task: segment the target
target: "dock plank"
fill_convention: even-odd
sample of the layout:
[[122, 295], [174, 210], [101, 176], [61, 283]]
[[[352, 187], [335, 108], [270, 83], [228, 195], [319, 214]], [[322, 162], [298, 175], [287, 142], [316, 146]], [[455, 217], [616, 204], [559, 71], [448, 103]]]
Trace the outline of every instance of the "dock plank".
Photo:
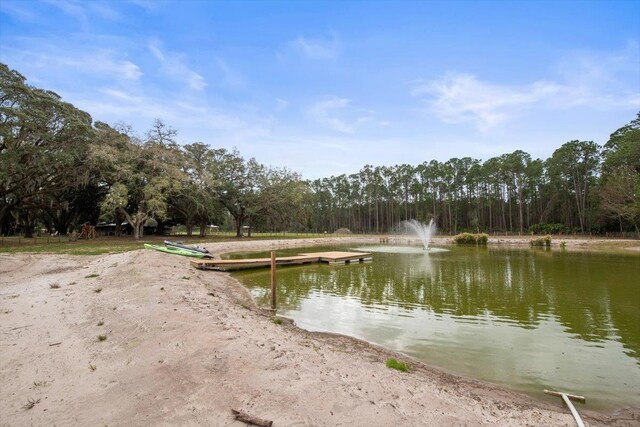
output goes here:
[[[276, 257], [276, 265], [280, 266], [289, 265], [297, 265], [322, 262], [331, 263], [348, 263], [355, 261], [361, 262], [371, 260], [372, 254], [360, 252], [346, 252], [333, 251], [329, 252], [306, 253], [295, 256], [281, 257]], [[203, 269], [213, 269], [227, 271], [252, 268], [269, 267], [271, 262], [270, 258], [254, 258], [252, 259], [234, 259], [218, 260], [214, 259], [200, 260], [192, 260], [191, 265], [196, 268]]]

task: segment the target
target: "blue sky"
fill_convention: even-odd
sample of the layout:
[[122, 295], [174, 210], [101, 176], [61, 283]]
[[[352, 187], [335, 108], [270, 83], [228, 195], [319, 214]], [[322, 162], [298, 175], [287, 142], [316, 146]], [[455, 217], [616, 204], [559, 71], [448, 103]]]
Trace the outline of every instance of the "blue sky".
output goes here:
[[179, 143], [204, 142], [214, 147], [237, 147], [243, 155], [273, 166], [286, 166], [310, 178], [357, 172], [364, 164], [391, 165], [468, 156], [483, 159], [520, 149], [544, 160], [563, 143], [575, 139], [605, 142], [611, 132], [632, 120], [640, 109], [640, 1], [521, 1], [323, 2], [107, 1], [52, 1], [1, 0], [0, 5], [0, 61], [21, 72], [31, 85], [53, 90], [97, 119], [111, 124], [121, 121], [132, 125], [141, 135], [157, 117], [179, 131]]

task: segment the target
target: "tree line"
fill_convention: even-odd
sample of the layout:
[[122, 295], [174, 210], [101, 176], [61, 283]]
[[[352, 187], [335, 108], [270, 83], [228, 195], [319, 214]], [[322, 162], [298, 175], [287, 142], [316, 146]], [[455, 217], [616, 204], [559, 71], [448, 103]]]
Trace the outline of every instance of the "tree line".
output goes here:
[[157, 221], [160, 234], [170, 225], [183, 224], [189, 235], [195, 232], [203, 235], [210, 223], [232, 229], [241, 237], [244, 230], [332, 232], [341, 228], [364, 233], [390, 232], [401, 219], [435, 220], [441, 230], [453, 234], [461, 231], [510, 232], [574, 232], [637, 231], [640, 224], [640, 116], [614, 132], [603, 147], [591, 141], [569, 141], [560, 147], [546, 160], [535, 159], [520, 150], [484, 161], [467, 157], [440, 162], [433, 160], [416, 165], [378, 166], [366, 165], [357, 173], [304, 181], [299, 174], [285, 168], [273, 168], [243, 157], [236, 149], [213, 148], [200, 142], [180, 146], [176, 141], [177, 131], [158, 119], [141, 137], [128, 125], [120, 123], [112, 125], [93, 120], [89, 114], [64, 101], [56, 93], [28, 85], [21, 74], [0, 63], [0, 233], [6, 235], [20, 232], [29, 238], [38, 228], [65, 234], [85, 223], [115, 222], [117, 235], [123, 223], [129, 224], [135, 239], [140, 237], [149, 218]]

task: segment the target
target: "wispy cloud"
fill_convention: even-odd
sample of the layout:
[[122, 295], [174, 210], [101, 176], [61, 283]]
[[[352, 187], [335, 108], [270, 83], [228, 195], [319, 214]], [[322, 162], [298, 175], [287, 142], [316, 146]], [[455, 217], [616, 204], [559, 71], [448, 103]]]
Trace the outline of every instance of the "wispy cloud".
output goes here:
[[161, 63], [163, 71], [168, 75], [181, 79], [193, 89], [200, 90], [204, 89], [207, 85], [204, 77], [192, 70], [185, 64], [186, 60], [185, 55], [177, 53], [163, 51], [158, 41], [151, 41], [148, 45], [149, 50], [157, 60]]
[[[624, 48], [616, 52], [599, 53], [582, 51], [570, 53], [557, 64], [554, 68], [565, 83], [566, 92], [560, 101], [564, 101], [563, 107], [591, 105], [597, 108], [613, 109], [620, 108], [640, 108], [640, 48], [637, 41], [630, 41]], [[629, 82], [634, 82], [630, 86]]]
[[481, 131], [486, 131], [505, 123], [528, 109], [540, 108], [547, 109], [567, 109], [581, 107], [610, 110], [636, 108], [640, 107], [640, 87], [630, 87], [628, 83], [640, 74], [638, 46], [631, 43], [627, 48], [618, 53], [606, 55], [598, 55], [591, 53], [575, 53], [560, 61], [556, 68], [558, 75], [556, 81], [537, 81], [524, 85], [506, 85], [481, 80], [472, 74], [460, 73], [449, 73], [439, 79], [429, 81], [419, 80], [411, 82], [411, 95], [425, 101], [433, 114], [446, 123], [472, 123]]
[[[98, 117], [105, 117], [117, 120], [125, 120], [129, 117], [133, 117], [146, 119], [161, 118], [169, 121], [179, 126], [187, 123], [191, 126], [197, 126], [212, 130], [237, 131], [245, 131], [252, 126], [249, 122], [238, 114], [232, 114], [210, 106], [178, 95], [165, 99], [147, 95], [142, 91], [132, 94], [119, 89], [110, 87], [99, 90], [106, 96], [89, 99], [85, 97], [74, 97], [74, 101], [80, 106], [90, 111]], [[265, 125], [262, 120], [261, 126]]]
[[140, 67], [111, 49], [85, 48], [78, 51], [69, 50], [54, 43], [50, 44], [38, 39], [37, 47], [27, 50], [17, 48], [3, 47], [2, 60], [9, 60], [22, 70], [38, 69], [42, 70], [47, 69], [50, 73], [57, 68], [64, 70], [72, 70], [76, 73], [83, 73], [111, 77], [124, 80], [139, 80], [143, 73]]
[[276, 111], [281, 111], [287, 109], [288, 105], [289, 107], [290, 102], [284, 99], [278, 98], [275, 99], [276, 105]]
[[334, 97], [333, 96], [316, 103], [307, 110], [308, 115], [319, 123], [339, 132], [352, 133], [355, 129], [354, 125], [347, 122], [335, 116], [336, 112], [345, 108], [351, 103], [351, 99]]
[[535, 104], [548, 97], [558, 93], [562, 89], [553, 83], [541, 82], [519, 87], [494, 84], [478, 80], [475, 76], [467, 74], [450, 74], [439, 80], [427, 82], [419, 82], [411, 91], [412, 96], [425, 97], [435, 115], [446, 123], [452, 123], [473, 122], [480, 130], [485, 131], [506, 121], [515, 111]]
[[99, 0], [88, 1], [76, 0], [40, 0], [44, 3], [59, 10], [66, 15], [76, 20], [84, 31], [91, 30], [91, 23], [95, 20], [105, 19], [113, 21], [121, 19], [121, 15], [108, 2]]
[[342, 48], [341, 42], [335, 34], [332, 34], [328, 37], [309, 37], [299, 36], [288, 43], [289, 48], [298, 54], [308, 59], [323, 60], [331, 60], [335, 59], [340, 55]]
[[332, 96], [328, 96], [310, 106], [306, 111], [306, 115], [321, 124], [335, 131], [346, 133], [354, 133], [359, 126], [369, 123], [374, 125], [387, 126], [389, 122], [376, 120], [376, 111], [353, 107], [351, 99]]
[[218, 67], [222, 74], [222, 79], [225, 84], [230, 87], [236, 87], [244, 85], [244, 78], [236, 70], [232, 69], [224, 59], [220, 57], [216, 57], [215, 60]]
[[28, 3], [24, 2], [0, 1], [0, 12], [19, 20], [24, 21], [30, 22], [36, 20], [37, 16], [31, 9]]

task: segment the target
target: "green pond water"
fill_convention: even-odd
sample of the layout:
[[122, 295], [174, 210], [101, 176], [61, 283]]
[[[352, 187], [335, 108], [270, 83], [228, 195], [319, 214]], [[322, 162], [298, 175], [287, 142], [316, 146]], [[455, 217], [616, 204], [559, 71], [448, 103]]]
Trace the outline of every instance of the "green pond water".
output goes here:
[[[328, 250], [374, 250], [373, 262], [345, 265], [317, 264], [279, 268], [277, 272], [278, 296], [278, 314], [294, 319], [298, 326], [308, 330], [334, 332], [353, 336], [409, 355], [447, 370], [496, 383], [543, 398], [543, 388], [557, 389], [586, 396], [589, 408], [610, 409], [627, 405], [640, 406], [640, 256], [636, 254], [615, 254], [525, 249], [453, 248], [425, 253], [417, 248], [344, 246], [303, 248], [278, 251], [277, 256]], [[268, 306], [270, 275], [268, 268], [233, 273], [249, 289], [260, 305]], [[267, 252], [231, 256], [242, 257], [268, 256]], [[387, 253], [378, 251], [406, 252], [410, 253]]]

